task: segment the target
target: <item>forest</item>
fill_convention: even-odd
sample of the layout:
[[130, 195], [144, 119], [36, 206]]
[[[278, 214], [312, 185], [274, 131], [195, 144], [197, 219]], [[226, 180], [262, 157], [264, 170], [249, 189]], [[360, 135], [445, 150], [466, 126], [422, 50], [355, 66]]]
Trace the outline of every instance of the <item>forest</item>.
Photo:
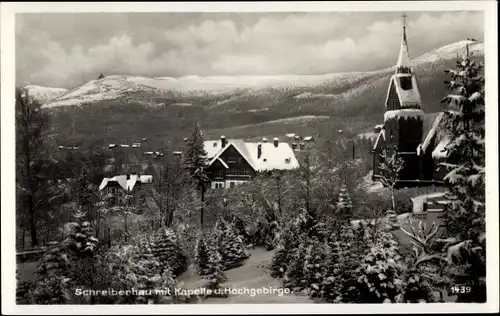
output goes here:
[[[41, 109], [41, 105], [20, 89], [16, 90], [16, 243], [17, 250], [43, 249], [37, 261], [35, 280], [29, 280], [18, 272], [17, 304], [166, 304], [203, 302], [209, 295], [175, 295], [175, 291], [158, 293], [154, 289], [175, 289], [188, 267], [193, 267], [207, 289], [224, 288], [231, 270], [243, 266], [257, 248], [271, 253], [272, 260], [264, 271], [280, 282], [282, 287], [307, 295], [312, 301], [334, 303], [422, 303], [443, 302], [451, 295], [456, 302], [486, 302], [484, 80], [481, 75], [483, 65], [465, 56], [451, 69], [446, 71], [448, 94], [440, 96], [446, 107], [444, 133], [448, 134], [451, 141], [447, 148], [456, 159], [441, 166], [447, 169], [446, 184], [448, 203], [445, 208], [443, 230], [436, 224], [410, 223], [409, 228], [403, 228], [393, 221], [384, 219], [412, 212], [411, 199], [426, 189], [403, 189], [372, 192], [366, 189], [366, 177], [371, 168], [371, 142], [361, 138], [354, 144], [340, 137], [320, 144], [299, 155], [300, 168], [289, 172], [274, 171], [261, 174], [249, 182], [227, 190], [209, 190], [203, 168], [206, 163], [203, 147], [204, 136], [190, 118], [185, 120], [185, 131], [192, 130], [187, 142], [183, 142], [185, 156], [180, 165], [169, 155], [161, 159], [153, 183], [132, 194], [105, 194], [98, 189], [110, 153], [89, 146], [84, 150], [61, 153], [51, 139], [50, 113]], [[111, 290], [138, 290], [138, 296], [80, 296], [75, 289]], [[387, 163], [388, 179], [397, 175], [397, 163]], [[406, 244], [394, 235], [394, 230], [400, 230], [406, 238]], [[352, 220], [368, 220], [352, 226]], [[95, 118], [108, 116], [96, 112]], [[352, 156], [352, 145], [358, 151]], [[106, 127], [98, 123], [96, 129]]]

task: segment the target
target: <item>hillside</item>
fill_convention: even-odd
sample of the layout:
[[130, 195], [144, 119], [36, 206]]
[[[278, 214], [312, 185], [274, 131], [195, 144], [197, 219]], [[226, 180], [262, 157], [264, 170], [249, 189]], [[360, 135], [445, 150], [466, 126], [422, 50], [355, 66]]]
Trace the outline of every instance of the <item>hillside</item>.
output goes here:
[[[375, 124], [381, 123], [388, 83], [394, 68], [386, 68], [379, 71], [317, 75], [245, 76], [221, 76], [205, 77], [193, 76], [178, 78], [149, 78], [121, 75], [111, 75], [99, 80], [93, 80], [53, 98], [44, 104], [51, 114], [54, 132], [58, 142], [66, 141], [69, 135], [77, 138], [85, 134], [85, 141], [108, 142], [126, 142], [143, 137], [158, 138], [158, 146], [164, 146], [166, 141], [173, 138], [182, 139], [195, 121], [199, 121], [206, 131], [235, 131], [239, 134], [257, 124], [290, 118], [308, 116], [326, 116], [331, 118], [315, 122], [313, 126], [296, 121], [286, 125], [279, 123], [258, 125], [258, 135], [265, 135], [284, 131], [309, 133], [340, 128], [349, 128], [354, 131], [365, 132]], [[426, 114], [443, 110], [440, 101], [447, 91], [443, 81], [448, 79], [443, 70], [455, 66], [456, 55], [464, 53], [466, 44], [470, 45], [469, 50], [481, 60], [484, 46], [481, 42], [461, 41], [434, 50], [414, 59], [414, 66]], [[75, 134], [71, 133], [71, 125], [75, 125]]]

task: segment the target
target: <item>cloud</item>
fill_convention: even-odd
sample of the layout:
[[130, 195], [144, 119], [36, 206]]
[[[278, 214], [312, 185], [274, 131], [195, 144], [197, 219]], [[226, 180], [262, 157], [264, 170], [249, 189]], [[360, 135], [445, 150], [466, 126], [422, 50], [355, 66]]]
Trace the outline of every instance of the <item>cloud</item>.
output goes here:
[[[342, 71], [358, 71], [379, 69], [392, 65], [397, 57], [401, 33], [401, 22], [398, 13], [304, 13], [194, 14], [183, 13], [150, 15], [143, 13], [111, 14], [104, 13], [88, 15], [60, 14], [56, 16], [39, 14], [21, 17], [16, 24], [17, 79], [20, 85], [28, 83], [67, 88], [78, 85], [95, 78], [101, 73], [152, 76], [264, 74], [315, 74]], [[411, 12], [408, 24], [408, 37], [411, 55], [415, 57], [437, 47], [472, 36], [481, 39], [484, 32], [484, 19], [480, 12]]]

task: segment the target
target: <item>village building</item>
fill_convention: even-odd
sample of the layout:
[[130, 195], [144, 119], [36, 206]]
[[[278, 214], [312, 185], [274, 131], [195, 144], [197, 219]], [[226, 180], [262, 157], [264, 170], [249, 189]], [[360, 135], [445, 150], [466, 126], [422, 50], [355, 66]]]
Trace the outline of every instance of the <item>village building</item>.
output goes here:
[[274, 138], [272, 142], [263, 141], [261, 142], [247, 142], [241, 139], [232, 139], [228, 140], [223, 136], [218, 140], [208, 140], [204, 142], [204, 147], [207, 154], [208, 162], [205, 170], [207, 175], [211, 181], [210, 188], [230, 188], [234, 186], [248, 181], [256, 175], [261, 172], [277, 170], [292, 170], [298, 168], [299, 164], [294, 152], [288, 143], [280, 142], [278, 138]]
[[111, 194], [111, 198], [109, 201], [110, 205], [113, 205], [117, 203], [117, 198], [121, 197], [125, 195], [134, 193], [141, 187], [152, 183], [153, 177], [154, 176], [150, 175], [126, 174], [128, 175], [117, 175], [109, 178], [105, 177], [99, 186], [99, 190], [105, 194]]
[[443, 150], [447, 141], [446, 137], [438, 134], [439, 127], [442, 122], [443, 114], [438, 115], [429, 133], [423, 139], [423, 125], [424, 115], [422, 101], [415, 74], [411, 65], [411, 61], [409, 56], [405, 25], [404, 24], [399, 56], [395, 72], [390, 79], [385, 103], [384, 124], [375, 126], [374, 131], [377, 135], [372, 151], [373, 157], [373, 173], [372, 180], [376, 182], [380, 175], [379, 166], [381, 162], [381, 153], [384, 148], [396, 148], [397, 152], [404, 162], [403, 168], [399, 174], [398, 187], [406, 187], [436, 185], [443, 185], [444, 170], [438, 170], [438, 163], [447, 157]]

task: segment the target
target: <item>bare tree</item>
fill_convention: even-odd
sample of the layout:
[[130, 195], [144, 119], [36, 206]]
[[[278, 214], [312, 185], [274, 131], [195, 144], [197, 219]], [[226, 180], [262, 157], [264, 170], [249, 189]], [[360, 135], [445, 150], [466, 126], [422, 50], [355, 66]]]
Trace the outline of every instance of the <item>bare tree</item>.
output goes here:
[[36, 224], [37, 197], [45, 182], [44, 179], [39, 179], [41, 174], [35, 171], [45, 157], [44, 140], [47, 127], [48, 118], [46, 113], [42, 112], [40, 103], [28, 95], [27, 92], [17, 88], [16, 93], [16, 169], [17, 173], [16, 178], [17, 186], [20, 193], [18, 204], [23, 209], [19, 211], [26, 211], [32, 246], [35, 247], [39, 245], [39, 241]]
[[404, 162], [398, 153], [395, 147], [391, 150], [384, 147], [380, 155], [381, 155], [382, 160], [379, 165], [380, 175], [380, 180], [382, 184], [390, 189], [391, 193], [392, 210], [395, 211], [396, 206], [395, 203], [395, 188], [398, 182], [399, 178], [400, 171], [402, 170]]
[[156, 178], [150, 187], [145, 190], [146, 196], [150, 198], [145, 204], [149, 209], [153, 208], [157, 210], [159, 215], [160, 223], [166, 227], [170, 227], [172, 225], [175, 213], [178, 209], [182, 199], [187, 197], [189, 189], [193, 186], [193, 179], [185, 169], [179, 166], [167, 162], [160, 170]]

